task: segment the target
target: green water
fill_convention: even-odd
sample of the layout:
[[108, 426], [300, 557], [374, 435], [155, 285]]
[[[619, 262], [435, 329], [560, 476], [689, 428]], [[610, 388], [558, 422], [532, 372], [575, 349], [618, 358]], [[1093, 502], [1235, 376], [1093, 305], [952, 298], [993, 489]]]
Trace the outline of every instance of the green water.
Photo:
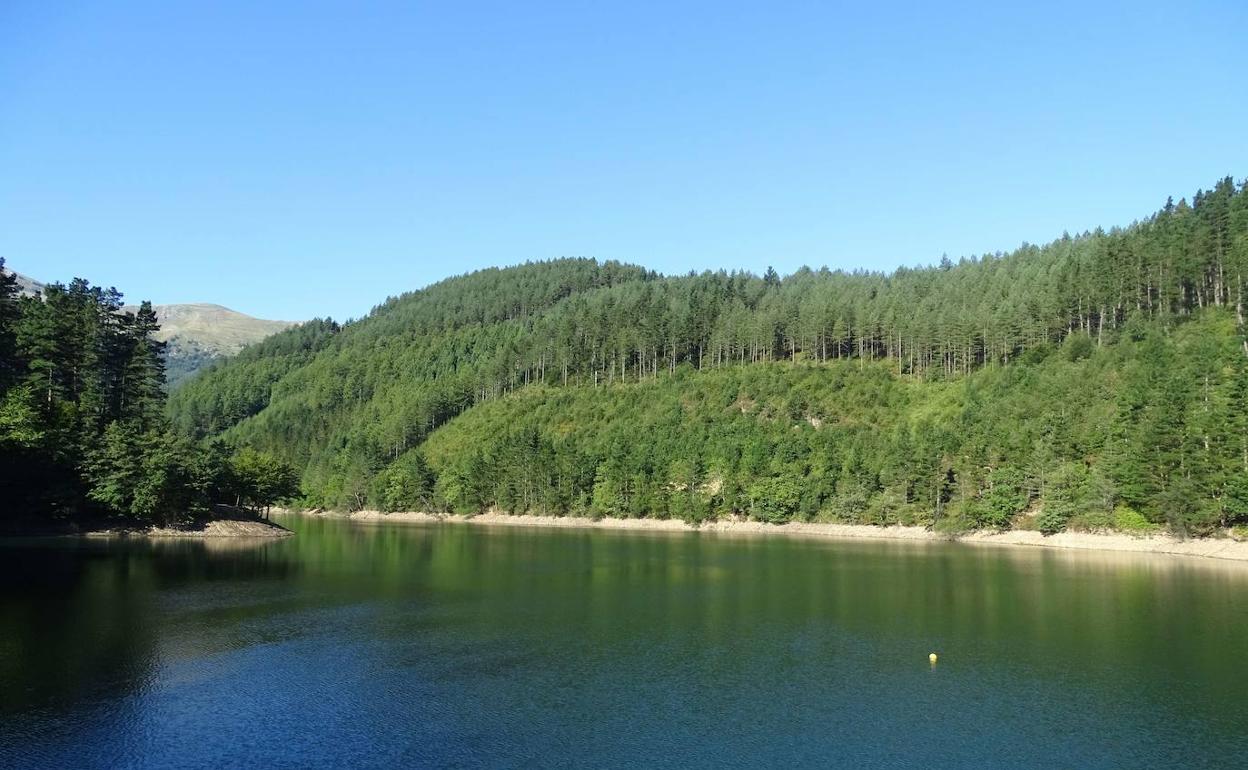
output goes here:
[[485, 766], [1205, 767], [1242, 766], [1248, 745], [1248, 566], [1197, 560], [935, 544], [843, 542], [715, 535], [471, 527], [460, 525], [366, 525], [294, 518], [284, 521], [300, 534], [280, 541], [130, 543], [51, 540], [0, 543], [0, 767]]

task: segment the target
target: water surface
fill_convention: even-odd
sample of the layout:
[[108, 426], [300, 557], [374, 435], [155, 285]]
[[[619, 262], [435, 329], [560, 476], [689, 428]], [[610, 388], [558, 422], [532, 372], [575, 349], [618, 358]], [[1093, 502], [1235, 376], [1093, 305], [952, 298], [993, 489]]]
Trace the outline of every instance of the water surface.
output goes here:
[[1129, 554], [1057, 552], [938, 543], [844, 542], [706, 534], [367, 524], [293, 518], [299, 536], [278, 541], [118, 542], [55, 540], [0, 543], [0, 767], [695, 766], [996, 767], [1240, 767], [1248, 747], [1248, 569], [1243, 565]]

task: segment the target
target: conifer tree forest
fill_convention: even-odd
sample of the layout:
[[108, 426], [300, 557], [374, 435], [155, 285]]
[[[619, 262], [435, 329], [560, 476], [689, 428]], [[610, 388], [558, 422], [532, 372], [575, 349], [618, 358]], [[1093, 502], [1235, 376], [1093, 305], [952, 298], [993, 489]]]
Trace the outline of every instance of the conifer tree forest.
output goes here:
[[1244, 282], [1248, 275], [1248, 187], [1227, 178], [1128, 227], [1064, 236], [1046, 245], [887, 274], [804, 269], [790, 275], [713, 272], [667, 277], [627, 264], [568, 259], [473, 273], [387, 300], [364, 319], [341, 326], [322, 320], [277, 335], [185, 385], [171, 399], [172, 423], [183, 436], [212, 437], [274, 453], [300, 469], [305, 504], [336, 509], [523, 511], [556, 515], [641, 516], [934, 524], [944, 527], [1116, 528], [1204, 533], [1248, 519], [1248, 344], [1245, 340]]
[[154, 338], [159, 327], [150, 302], [143, 302], [136, 312], [122, 312], [122, 293], [81, 280], [46, 286], [37, 296], [18, 296], [15, 274], [5, 271], [0, 257], [0, 500], [0, 531], [38, 531], [78, 524], [180, 525], [211, 516], [214, 502], [261, 508], [296, 491], [292, 469], [271, 456], [257, 458], [254, 449], [235, 455], [220, 441], [196, 441], [172, 432], [166, 410], [163, 344]]
[[[162, 457], [252, 451], [297, 469], [301, 504], [318, 508], [478, 512], [493, 509], [554, 515], [676, 517], [695, 522], [719, 517], [975, 528], [1170, 530], [1193, 536], [1248, 522], [1248, 345], [1244, 297], [1248, 268], [1248, 185], [1228, 178], [1127, 227], [1062, 236], [1048, 244], [885, 273], [803, 269], [787, 276], [720, 271], [667, 277], [633, 265], [576, 258], [479, 271], [389, 299], [358, 321], [315, 320], [270, 337], [176, 388], [162, 413], [157, 360], [146, 319], [118, 315], [115, 296], [79, 283], [52, 290], [41, 302], [4, 300], [5, 394], [0, 434], [6, 452], [16, 445], [48, 480], [73, 468], [83, 483], [60, 506], [84, 502], [148, 511], [127, 485], [104, 483], [110, 446], [142, 445]], [[194, 490], [209, 486], [189, 458], [178, 466]]]

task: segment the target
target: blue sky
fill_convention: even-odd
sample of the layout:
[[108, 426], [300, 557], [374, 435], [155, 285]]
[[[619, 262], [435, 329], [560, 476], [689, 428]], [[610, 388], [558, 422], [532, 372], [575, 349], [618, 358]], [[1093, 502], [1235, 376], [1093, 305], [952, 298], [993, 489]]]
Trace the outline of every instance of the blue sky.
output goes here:
[[1248, 3], [1045, 3], [1026, 11], [1008, 3], [660, 3], [74, 2], [0, 1], [0, 252], [13, 268], [44, 280], [82, 276], [158, 302], [214, 301], [266, 318], [359, 317], [383, 298], [470, 269], [567, 255], [626, 260], [671, 273], [722, 267], [789, 272], [801, 265], [886, 269], [999, 250], [1101, 225], [1125, 224], [1226, 175], [1248, 177]]

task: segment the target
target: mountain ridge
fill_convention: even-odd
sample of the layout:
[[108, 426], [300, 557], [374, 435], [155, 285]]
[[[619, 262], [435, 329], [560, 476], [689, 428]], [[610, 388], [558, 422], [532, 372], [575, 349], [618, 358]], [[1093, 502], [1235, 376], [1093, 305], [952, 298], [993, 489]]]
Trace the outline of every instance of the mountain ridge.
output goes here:
[[170, 387], [176, 386], [211, 363], [236, 354], [245, 347], [292, 326], [297, 322], [261, 319], [250, 316], [218, 304], [201, 302], [157, 305], [152, 306], [162, 327], [155, 337], [166, 344], [167, 376]]

